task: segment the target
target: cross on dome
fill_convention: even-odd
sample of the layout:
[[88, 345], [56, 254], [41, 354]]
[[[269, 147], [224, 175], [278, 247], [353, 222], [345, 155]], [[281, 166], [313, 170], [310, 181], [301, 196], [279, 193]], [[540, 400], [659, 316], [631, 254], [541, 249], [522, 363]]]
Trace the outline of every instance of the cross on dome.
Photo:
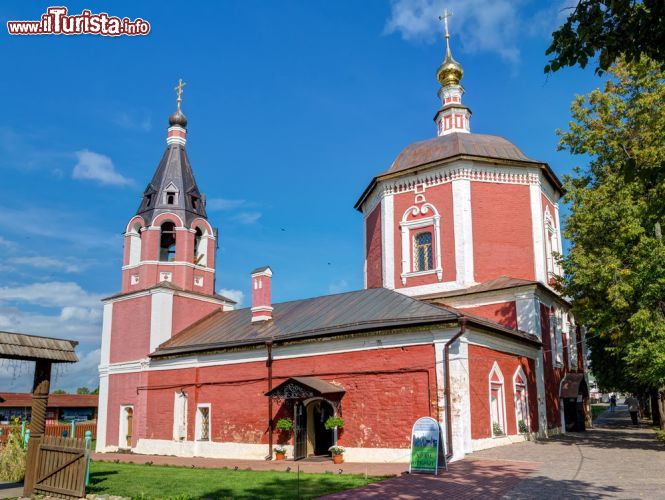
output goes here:
[[177, 109], [180, 110], [182, 99], [182, 97], [184, 86], [186, 86], [186, 82], [184, 82], [180, 77], [178, 85], [173, 89], [176, 91], [177, 97]]
[[177, 108], [176, 112], [169, 117], [169, 126], [172, 127], [176, 126], [185, 129], [187, 125], [187, 120], [184, 114], [182, 113], [181, 108], [183, 89], [186, 84], [180, 77], [178, 84], [174, 89], [176, 91], [177, 99]]

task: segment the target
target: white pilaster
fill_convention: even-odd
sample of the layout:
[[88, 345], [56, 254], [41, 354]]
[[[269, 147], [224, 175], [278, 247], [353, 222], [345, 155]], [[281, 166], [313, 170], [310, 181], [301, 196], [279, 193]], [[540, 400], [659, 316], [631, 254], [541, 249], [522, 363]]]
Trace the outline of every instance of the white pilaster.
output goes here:
[[470, 384], [468, 358], [468, 341], [464, 336], [450, 346], [449, 351], [451, 392], [453, 444], [453, 454], [452, 461], [464, 458], [465, 454], [472, 452], [471, 431]]
[[152, 352], [162, 343], [170, 339], [172, 332], [173, 291], [155, 290], [151, 295], [151, 316], [150, 339], [150, 352]]
[[535, 279], [543, 283], [548, 284], [545, 260], [544, 233], [543, 216], [541, 192], [540, 185], [533, 182], [530, 186], [530, 203], [532, 223], [532, 227], [535, 274]]
[[462, 288], [468, 286], [474, 283], [474, 268], [473, 245], [470, 180], [466, 179], [454, 179], [452, 183], [453, 209], [453, 221], [455, 244], [456, 280]]
[[108, 366], [110, 363], [110, 350], [112, 323], [113, 303], [104, 303], [103, 308], [102, 331], [99, 373], [100, 377], [99, 384], [98, 412], [97, 421], [97, 428], [96, 451], [103, 451], [106, 445], [107, 422], [108, 402], [108, 387], [109, 383]]
[[384, 193], [381, 202], [381, 226], [382, 248], [382, 265], [383, 287], [389, 289], [395, 289], [394, 268], [395, 253], [394, 244], [394, 229], [395, 225], [394, 212], [394, 199], [392, 193]]
[[539, 428], [538, 435], [542, 437], [546, 437], [548, 433], [547, 428], [546, 397], [544, 374], [544, 370], [543, 366], [544, 362], [542, 348], [541, 351], [535, 360], [536, 370], [537, 399], [538, 405], [538, 418]]

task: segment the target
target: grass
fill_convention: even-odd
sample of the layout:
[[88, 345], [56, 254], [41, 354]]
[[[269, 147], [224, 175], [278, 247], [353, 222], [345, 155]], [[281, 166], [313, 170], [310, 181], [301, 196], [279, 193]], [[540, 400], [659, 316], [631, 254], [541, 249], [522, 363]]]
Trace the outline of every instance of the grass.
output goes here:
[[658, 427], [654, 427], [654, 430], [656, 435], [656, 439], [661, 442], [665, 444], [665, 430], [663, 430]]
[[93, 462], [91, 466], [90, 484], [87, 493], [116, 495], [144, 499], [176, 499], [180, 500], [200, 498], [269, 498], [273, 499], [312, 498], [347, 489], [359, 487], [386, 478], [358, 475], [318, 474], [301, 474], [298, 482], [297, 472], [212, 469], [159, 466], [103, 462]]
[[609, 409], [609, 405], [608, 404], [604, 404], [600, 403], [602, 404], [593, 404], [589, 407], [591, 407], [591, 413], [592, 421], [594, 420], [601, 414], [605, 411]]

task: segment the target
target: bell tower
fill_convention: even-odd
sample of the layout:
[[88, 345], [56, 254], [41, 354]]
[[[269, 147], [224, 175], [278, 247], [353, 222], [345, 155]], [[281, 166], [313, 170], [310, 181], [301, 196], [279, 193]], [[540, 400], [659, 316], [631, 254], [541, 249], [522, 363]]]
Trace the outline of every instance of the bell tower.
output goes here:
[[136, 214], [128, 223], [125, 234], [125, 246], [122, 279], [122, 292], [129, 292], [149, 288], [163, 282], [170, 283], [181, 289], [213, 295], [215, 288], [215, 268], [216, 232], [208, 222], [205, 207], [205, 198], [198, 188], [186, 150], [187, 120], [181, 109], [183, 88], [185, 84], [181, 79], [177, 87], [177, 109], [169, 118], [166, 149], [151, 180], [145, 189]]

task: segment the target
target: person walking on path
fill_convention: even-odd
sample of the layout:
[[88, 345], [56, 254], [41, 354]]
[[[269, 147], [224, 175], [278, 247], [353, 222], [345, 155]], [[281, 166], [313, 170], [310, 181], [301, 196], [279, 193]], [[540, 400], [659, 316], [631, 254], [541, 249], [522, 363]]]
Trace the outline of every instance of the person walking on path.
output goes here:
[[640, 405], [638, 399], [631, 395], [625, 400], [625, 404], [628, 405], [628, 409], [630, 414], [633, 425], [638, 425], [638, 414], [640, 409]]
[[616, 405], [616, 395], [612, 394], [610, 397], [610, 411], [613, 412], [615, 411]]

